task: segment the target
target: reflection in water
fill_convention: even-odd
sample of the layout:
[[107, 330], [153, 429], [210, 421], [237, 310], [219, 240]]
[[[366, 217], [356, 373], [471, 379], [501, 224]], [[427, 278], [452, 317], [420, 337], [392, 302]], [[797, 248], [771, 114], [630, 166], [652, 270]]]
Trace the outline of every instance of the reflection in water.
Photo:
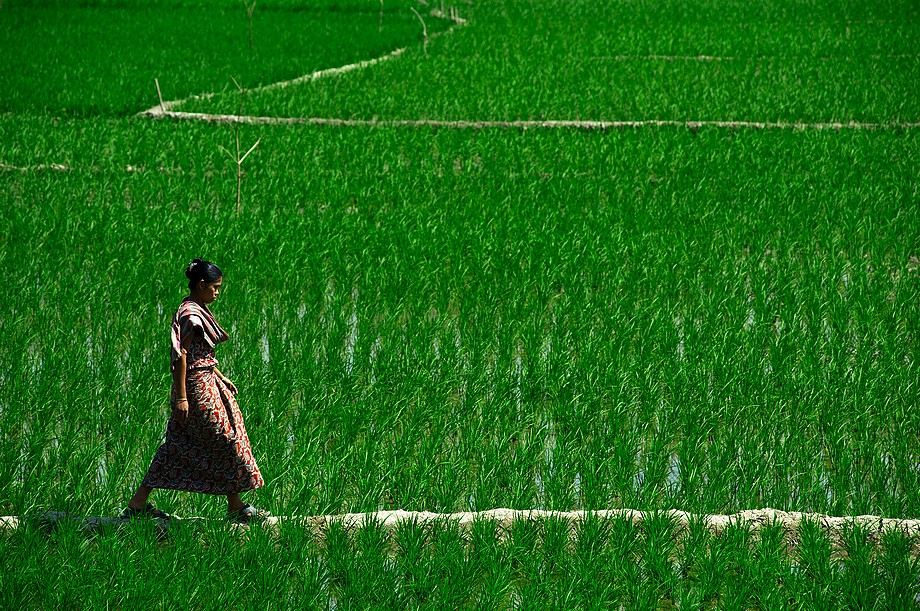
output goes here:
[[356, 286], [352, 291], [351, 312], [348, 321], [348, 335], [345, 342], [344, 349], [345, 365], [347, 374], [351, 375], [354, 367], [355, 353], [355, 349], [358, 339], [358, 327], [357, 304], [358, 291]]
[[107, 476], [107, 465], [104, 453], [100, 458], [100, 460], [96, 471], [95, 482], [98, 487], [104, 487]]
[[95, 369], [94, 346], [93, 338], [91, 334], [88, 334], [85, 341], [86, 348], [87, 354], [87, 361], [90, 368]]
[[556, 438], [554, 422], [552, 419], [549, 419], [546, 428], [546, 438], [544, 446], [544, 463], [547, 469], [547, 473], [551, 478], [553, 474], [553, 460], [556, 447]]
[[643, 485], [645, 481], [645, 469], [640, 469], [635, 473], [633, 477], [632, 487], [634, 493], [638, 493], [639, 490]]
[[683, 325], [683, 317], [679, 315], [673, 320], [678, 338], [678, 344], [676, 350], [676, 357], [678, 361], [683, 361], [685, 353], [685, 341]]
[[[20, 482], [24, 482], [28, 462], [27, 457], [28, 457], [26, 449], [27, 443], [24, 438], [23, 446], [21, 446], [17, 469], [17, 478]], [[24, 433], [28, 428], [24, 427]]]
[[544, 483], [539, 471], [538, 469], [535, 474], [536, 498], [535, 509], [545, 509], [545, 488]]
[[377, 380], [376, 375], [376, 363], [382, 344], [380, 335], [378, 335], [375, 340], [375, 341], [370, 350], [369, 359], [369, 366], [370, 372], [369, 381], [371, 385], [375, 384]]
[[672, 494], [676, 494], [680, 492], [681, 487], [680, 480], [680, 471], [681, 463], [679, 457], [676, 452], [671, 454], [667, 477], [667, 487]]
[[290, 420], [287, 425], [286, 434], [285, 459], [289, 459], [292, 453], [294, 446], [296, 443], [296, 437], [293, 430], [293, 424]]
[[753, 330], [756, 318], [755, 317], [755, 312], [753, 308], [748, 310], [748, 315], [743, 327], [746, 332], [750, 332]]
[[523, 366], [522, 362], [523, 350], [523, 346], [519, 341], [516, 346], [514, 364], [512, 371], [515, 381], [515, 386], [514, 393], [516, 404], [517, 420], [521, 421], [522, 388]]
[[267, 334], [263, 334], [260, 339], [261, 356], [264, 364], [267, 365], [270, 363], [270, 353], [269, 340]]

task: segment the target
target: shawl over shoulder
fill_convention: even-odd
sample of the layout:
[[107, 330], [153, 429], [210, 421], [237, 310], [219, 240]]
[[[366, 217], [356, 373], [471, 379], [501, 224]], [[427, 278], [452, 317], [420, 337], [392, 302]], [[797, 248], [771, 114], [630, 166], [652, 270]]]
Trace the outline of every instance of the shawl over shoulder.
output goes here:
[[227, 340], [229, 336], [220, 326], [207, 306], [200, 305], [186, 297], [180, 305], [172, 321], [171, 338], [171, 354], [170, 363], [174, 363], [180, 356], [182, 340], [195, 329], [199, 329], [204, 339], [211, 348], [217, 344]]

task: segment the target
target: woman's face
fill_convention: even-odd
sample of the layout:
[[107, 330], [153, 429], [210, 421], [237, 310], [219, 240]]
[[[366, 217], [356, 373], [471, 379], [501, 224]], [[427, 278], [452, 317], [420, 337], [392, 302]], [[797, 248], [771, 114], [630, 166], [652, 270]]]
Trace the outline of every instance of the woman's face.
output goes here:
[[199, 287], [202, 301], [206, 304], [209, 304], [215, 301], [219, 295], [222, 284], [222, 277], [212, 283], [208, 283], [203, 280], [199, 281]]

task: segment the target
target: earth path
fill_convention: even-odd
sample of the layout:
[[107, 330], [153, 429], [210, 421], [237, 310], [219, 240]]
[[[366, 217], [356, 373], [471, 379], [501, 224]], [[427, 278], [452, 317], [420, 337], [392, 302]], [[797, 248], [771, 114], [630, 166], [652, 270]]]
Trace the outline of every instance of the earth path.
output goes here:
[[214, 123], [265, 125], [321, 125], [345, 127], [422, 127], [464, 129], [508, 128], [513, 129], [555, 129], [602, 130], [650, 127], [683, 127], [693, 130], [703, 127], [769, 129], [814, 130], [856, 130], [911, 129], [920, 128], [920, 122], [863, 123], [859, 122], [779, 122], [700, 120], [626, 120], [604, 121], [572, 120], [466, 120], [404, 119], [400, 120], [350, 119], [311, 117], [277, 117], [215, 114], [166, 111], [146, 115], [158, 118], [171, 118], [181, 120], [195, 120]]
[[[878, 545], [883, 534], [892, 531], [899, 532], [914, 539], [914, 546], [920, 544], [920, 520], [885, 518], [871, 515], [836, 517], [813, 513], [787, 512], [769, 508], [743, 511], [730, 515], [710, 514], [694, 514], [677, 510], [645, 512], [631, 509], [562, 512], [542, 510], [516, 510], [499, 508], [480, 512], [440, 513], [397, 510], [322, 516], [296, 516], [270, 517], [265, 522], [274, 529], [281, 523], [297, 523], [318, 533], [335, 522], [349, 528], [357, 527], [369, 521], [378, 523], [389, 531], [402, 523], [413, 522], [419, 524], [450, 521], [467, 528], [476, 521], [494, 521], [502, 533], [507, 531], [518, 521], [562, 520], [568, 522], [573, 529], [590, 517], [600, 520], [627, 520], [635, 526], [640, 526], [645, 520], [663, 515], [669, 516], [679, 528], [685, 528], [695, 522], [704, 523], [709, 531], [717, 536], [732, 525], [747, 526], [755, 533], [765, 527], [775, 524], [783, 528], [787, 541], [792, 545], [798, 544], [798, 532], [803, 523], [810, 522], [828, 534], [836, 546], [840, 545], [839, 536], [847, 526], [858, 525], [864, 528], [870, 540]], [[71, 516], [57, 511], [30, 517], [0, 516], [0, 529], [15, 530], [29, 520], [38, 520], [46, 523], [67, 520], [79, 522], [89, 530], [108, 525], [124, 524], [128, 521], [123, 518], [86, 516]], [[184, 518], [193, 521], [202, 518]]]
[[[194, 95], [180, 100], [165, 101], [142, 112], [137, 116], [158, 119], [190, 120], [215, 123], [265, 125], [315, 125], [345, 127], [382, 127], [405, 128], [423, 127], [457, 129], [484, 129], [488, 128], [598, 130], [651, 127], [683, 127], [694, 130], [704, 127], [733, 128], [811, 130], [867, 130], [920, 128], [920, 122], [802, 122], [727, 120], [536, 120], [467, 120], [399, 119], [391, 120], [312, 117], [281, 117], [200, 113], [176, 111], [172, 109], [190, 101], [214, 98], [218, 93], [212, 92]], [[382, 56], [338, 67], [324, 69], [286, 81], [278, 82], [246, 90], [250, 93], [280, 89], [373, 66], [402, 55], [409, 47], [400, 47]], [[667, 56], [663, 55], [593, 57], [588, 60], [604, 60], [653, 59], [673, 61], [733, 61], [734, 57], [698, 56]], [[466, 25], [467, 21], [452, 13], [448, 15], [436, 13], [439, 17], [449, 18], [455, 24], [448, 29], [428, 36], [426, 41], [452, 32], [458, 27]]]
[[[281, 89], [327, 77], [334, 76], [369, 67], [389, 60], [399, 56], [406, 51], [408, 47], [401, 47], [378, 57], [336, 67], [323, 69], [285, 81], [277, 82], [244, 90], [248, 92], [260, 92]], [[139, 113], [137, 116], [181, 118], [185, 115], [193, 115], [197, 113], [189, 113], [175, 112], [170, 109], [191, 101], [211, 99], [220, 92], [209, 92], [193, 95], [179, 100], [165, 101], [161, 100], [159, 104]], [[453, 32], [457, 27], [466, 25], [467, 21], [452, 12], [449, 15], [434, 11], [433, 16], [450, 19], [454, 25], [444, 31], [435, 33], [429, 36], [425, 32], [425, 42]]]

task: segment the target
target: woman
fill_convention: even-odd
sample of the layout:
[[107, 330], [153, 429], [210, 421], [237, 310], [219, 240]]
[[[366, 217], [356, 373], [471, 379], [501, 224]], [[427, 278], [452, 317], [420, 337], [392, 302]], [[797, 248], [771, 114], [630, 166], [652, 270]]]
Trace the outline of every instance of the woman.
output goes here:
[[190, 294], [179, 306], [172, 323], [171, 367], [173, 382], [170, 402], [172, 410], [167, 426], [165, 443], [157, 450], [145, 478], [128, 504], [123, 517], [145, 516], [170, 518], [146, 500], [154, 488], [227, 495], [229, 519], [240, 523], [267, 517], [270, 513], [242, 502], [238, 493], [261, 487], [264, 482], [252, 454], [251, 447], [235, 396], [236, 386], [218, 370], [214, 347], [230, 338], [216, 321], [208, 307], [218, 296], [222, 285], [222, 271], [214, 264], [196, 257], [186, 269]]

